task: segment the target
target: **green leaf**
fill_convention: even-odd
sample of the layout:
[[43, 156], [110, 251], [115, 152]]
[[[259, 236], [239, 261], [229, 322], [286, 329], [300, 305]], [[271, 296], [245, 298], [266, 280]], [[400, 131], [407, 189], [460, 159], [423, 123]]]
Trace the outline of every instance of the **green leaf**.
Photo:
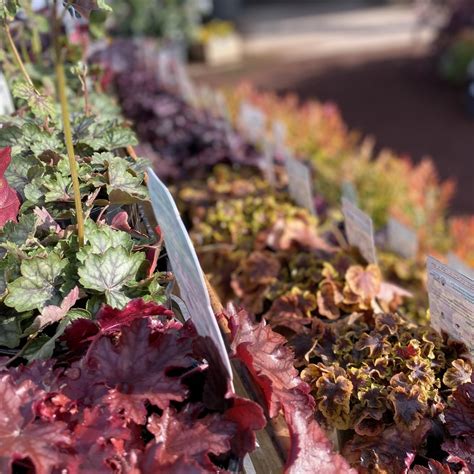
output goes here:
[[37, 159], [31, 156], [24, 156], [18, 153], [12, 153], [12, 160], [4, 175], [11, 187], [12, 187], [24, 197], [24, 188], [30, 181], [28, 177], [28, 172], [31, 168], [39, 163]]
[[9, 20], [15, 17], [15, 16], [18, 12], [20, 5], [19, 0], [4, 0], [0, 1], [0, 16], [2, 19]]
[[29, 361], [34, 360], [34, 358], [51, 358], [54, 349], [54, 345], [48, 344], [52, 338], [44, 334], [43, 334], [36, 337], [28, 347], [24, 350], [23, 356]]
[[165, 288], [159, 284], [159, 278], [163, 277], [157, 272], [152, 280], [149, 284], [147, 289], [149, 293], [143, 296], [143, 301], [151, 301], [159, 304], [163, 304], [167, 301], [167, 296], [165, 293]]
[[21, 127], [21, 140], [19, 144], [25, 149], [29, 148], [34, 155], [39, 156], [46, 151], [53, 150], [58, 154], [65, 152], [65, 145], [59, 138], [57, 134], [51, 134], [43, 130], [35, 123], [31, 121], [26, 121]]
[[21, 247], [29, 241], [33, 239], [36, 231], [37, 219], [34, 214], [24, 214], [20, 216], [18, 223], [11, 221], [5, 224], [0, 235], [0, 243], [7, 242], [7, 241]]
[[0, 319], [0, 346], [4, 346], [12, 349], [18, 346], [20, 342], [21, 329], [20, 326], [20, 319], [14, 315], [13, 317], [3, 318]]
[[26, 199], [32, 203], [39, 204], [44, 202], [44, 193], [42, 187], [43, 178], [35, 178], [29, 183], [25, 185], [24, 190], [24, 195]]
[[20, 271], [22, 276], [7, 285], [8, 293], [4, 301], [7, 306], [15, 308], [18, 312], [22, 312], [36, 309], [40, 309], [47, 303], [53, 304], [58, 301], [58, 292], [56, 289], [56, 284], [63, 271], [69, 262], [62, 258], [57, 254], [53, 252], [44, 257], [38, 256], [22, 261]]
[[129, 282], [134, 280], [141, 264], [145, 258], [144, 253], [135, 253], [131, 254], [124, 247], [120, 246], [114, 248], [110, 248], [101, 255], [91, 254], [86, 256], [83, 265], [79, 267], [78, 272], [80, 278], [80, 282], [85, 288], [98, 291], [105, 294], [107, 303], [111, 306], [121, 308], [128, 302], [129, 298], [121, 292], [122, 288]]
[[36, 339], [38, 340], [33, 349], [30, 348], [26, 357], [29, 361], [40, 359], [48, 359], [52, 357], [57, 339], [62, 335], [69, 324], [78, 319], [91, 319], [91, 315], [87, 310], [76, 308], [69, 311], [65, 317], [59, 323], [55, 334], [51, 338], [47, 338], [43, 335]]
[[89, 19], [91, 12], [97, 10], [101, 9], [107, 11], [112, 11], [111, 7], [103, 0], [68, 0], [67, 4], [76, 10], [79, 14], [87, 19]]
[[77, 259], [83, 263], [88, 254], [102, 255], [110, 248], [123, 247], [127, 252], [131, 252], [133, 245], [133, 241], [130, 235], [125, 232], [113, 229], [107, 225], [101, 225], [96, 223], [90, 219], [87, 219], [85, 223], [85, 242], [87, 245], [77, 253]]
[[4, 125], [0, 130], [0, 146], [2, 147], [18, 145], [21, 141], [22, 136], [22, 132], [21, 128], [15, 125]]
[[62, 175], [61, 173], [54, 173], [54, 176], [47, 176], [41, 181], [46, 190], [44, 197], [46, 202], [54, 202], [59, 201], [64, 202], [68, 202], [72, 201], [72, 181], [70, 177]]
[[109, 184], [107, 187], [109, 195], [113, 190], [117, 190], [141, 199], [146, 199], [148, 196], [148, 192], [146, 188], [143, 184], [143, 180], [136, 176], [131, 172], [129, 163], [125, 160], [116, 156], [114, 159], [109, 162], [108, 172]]
[[42, 119], [49, 117], [54, 119], [56, 114], [54, 103], [51, 97], [42, 95], [26, 82], [22, 80], [17, 82], [16, 82], [12, 88], [12, 93], [14, 97], [25, 100], [35, 116]]
[[128, 128], [120, 126], [110, 126], [110, 122], [105, 124], [98, 124], [94, 129], [93, 136], [85, 143], [96, 150], [105, 149], [110, 150], [127, 147], [129, 145], [135, 145], [137, 142], [136, 136], [132, 130]]
[[114, 154], [110, 152], [95, 152], [92, 156], [91, 160], [91, 164], [94, 165], [99, 165], [103, 167], [106, 167], [114, 158]]

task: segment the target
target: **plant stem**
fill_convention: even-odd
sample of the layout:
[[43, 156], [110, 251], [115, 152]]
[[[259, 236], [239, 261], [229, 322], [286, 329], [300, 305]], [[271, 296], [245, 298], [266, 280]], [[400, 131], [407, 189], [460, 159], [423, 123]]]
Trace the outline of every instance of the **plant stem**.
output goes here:
[[58, 93], [60, 101], [63, 121], [63, 126], [66, 145], [71, 175], [73, 186], [76, 215], [77, 227], [79, 246], [82, 247], [84, 243], [84, 220], [78, 175], [78, 174], [70, 123], [68, 106], [66, 94], [66, 85], [64, 67], [62, 62], [60, 59], [56, 64], [56, 75], [58, 86]]
[[59, 42], [59, 29], [56, 16], [56, 2], [54, 2], [53, 25], [53, 40], [55, 52], [55, 67], [59, 99], [60, 103], [63, 122], [63, 128], [73, 188], [76, 214], [77, 230], [79, 247], [84, 246], [84, 217], [81, 198], [77, 166], [72, 137], [69, 112], [66, 91], [66, 81], [63, 60], [61, 56], [61, 48]]
[[8, 42], [10, 49], [17, 64], [24, 78], [30, 87], [31, 86], [35, 90], [33, 82], [30, 76], [27, 71], [12, 37], [11, 32], [9, 26], [5, 20], [4, 25], [4, 29]]

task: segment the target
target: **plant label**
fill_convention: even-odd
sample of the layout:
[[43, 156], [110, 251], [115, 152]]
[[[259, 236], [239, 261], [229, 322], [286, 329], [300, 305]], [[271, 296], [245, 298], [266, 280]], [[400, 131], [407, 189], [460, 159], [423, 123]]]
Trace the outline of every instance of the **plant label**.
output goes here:
[[451, 251], [447, 256], [448, 264], [450, 267], [468, 277], [473, 280], [474, 280], [474, 269], [470, 267], [466, 264], [453, 253]]
[[227, 369], [230, 380], [232, 380], [232, 371], [226, 348], [215, 316], [211, 307], [210, 299], [202, 270], [192, 243], [183, 223], [174, 200], [166, 186], [161, 182], [150, 167], [147, 171], [149, 181], [148, 186], [155, 216], [164, 236], [166, 249], [175, 277], [180, 289], [180, 294], [187, 307], [197, 331], [201, 336], [210, 338], [214, 343]]
[[282, 122], [278, 120], [274, 120], [272, 124], [272, 131], [273, 139], [275, 150], [277, 154], [283, 154], [286, 146], [287, 130], [286, 125]]
[[431, 324], [437, 331], [442, 330], [448, 333], [452, 337], [465, 343], [469, 350], [471, 355], [474, 356], [474, 280], [460, 273], [430, 256], [427, 260], [428, 284], [429, 303], [431, 319]]
[[171, 52], [165, 49], [162, 49], [158, 51], [157, 71], [156, 71], [158, 79], [165, 87], [170, 87], [174, 85], [176, 81], [175, 79], [176, 69], [176, 58], [174, 58]]
[[212, 91], [208, 86], [204, 85], [203, 85], [198, 88], [199, 96], [199, 105], [204, 109], [210, 112], [213, 111], [214, 105], [213, 95]]
[[181, 62], [177, 62], [177, 74], [176, 74], [178, 90], [182, 98], [192, 107], [197, 108], [199, 104], [198, 103], [196, 89], [191, 79], [190, 78], [185, 65]]
[[361, 254], [366, 260], [367, 262], [376, 264], [377, 262], [375, 243], [374, 237], [373, 224], [371, 217], [361, 210], [349, 200], [343, 197], [342, 200], [342, 210], [344, 217], [346, 234], [350, 245], [358, 248]]
[[357, 205], [358, 201], [358, 196], [357, 191], [354, 184], [352, 182], [348, 181], [344, 181], [342, 184], [341, 188], [342, 196], [343, 197], [354, 204]]
[[266, 117], [264, 112], [260, 109], [247, 102], [242, 102], [240, 108], [238, 122], [244, 133], [251, 142], [256, 143], [264, 136], [266, 124]]
[[405, 225], [395, 218], [389, 218], [387, 226], [387, 242], [388, 248], [392, 251], [405, 258], [415, 258], [418, 251], [418, 238], [416, 232]]
[[313, 197], [312, 180], [311, 170], [303, 163], [293, 157], [290, 153], [285, 153], [285, 166], [287, 173], [289, 194], [296, 204], [309, 210], [313, 215], [317, 215]]
[[216, 91], [214, 94], [214, 101], [216, 110], [218, 115], [222, 118], [229, 122], [230, 122], [230, 114], [224, 94], [220, 91]]
[[13, 102], [9, 88], [4, 74], [0, 70], [0, 115], [11, 115], [15, 110]]
[[274, 148], [271, 143], [265, 140], [263, 145], [262, 170], [266, 180], [270, 183], [270, 185], [274, 187], [276, 184], [276, 179], [274, 159]]

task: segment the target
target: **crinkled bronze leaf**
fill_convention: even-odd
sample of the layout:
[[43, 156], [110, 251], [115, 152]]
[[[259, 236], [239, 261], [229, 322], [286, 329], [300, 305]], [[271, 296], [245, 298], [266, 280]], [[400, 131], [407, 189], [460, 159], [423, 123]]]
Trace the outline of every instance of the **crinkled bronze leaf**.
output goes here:
[[387, 357], [383, 356], [375, 359], [369, 359], [365, 364], [367, 367], [372, 378], [384, 379], [388, 377], [392, 368], [391, 360]]
[[317, 293], [317, 298], [318, 312], [327, 318], [333, 320], [337, 319], [342, 315], [338, 305], [340, 305], [344, 298], [339, 286], [335, 283], [329, 280], [325, 280], [320, 283], [319, 289]]
[[272, 327], [286, 327], [297, 333], [307, 331], [306, 326], [311, 323], [311, 313], [315, 310], [317, 305], [315, 296], [307, 291], [304, 292], [295, 286], [291, 291], [281, 296], [274, 300], [270, 309], [265, 315], [265, 319], [269, 322]]
[[424, 441], [431, 426], [431, 422], [427, 420], [423, 420], [415, 431], [408, 431], [404, 428], [394, 425], [390, 426], [385, 429], [377, 436], [363, 436], [357, 435], [344, 446], [343, 451], [344, 457], [355, 467], [362, 473], [377, 473], [392, 474], [406, 473], [413, 462], [416, 453]]
[[347, 284], [352, 292], [361, 297], [365, 301], [370, 300], [376, 297], [380, 290], [382, 278], [380, 270], [378, 266], [370, 263], [365, 269], [361, 266], [351, 266], [347, 271], [345, 276]]
[[425, 397], [418, 385], [412, 385], [410, 389], [408, 390], [402, 387], [396, 387], [392, 389], [387, 398], [393, 405], [395, 422], [411, 431], [415, 429], [420, 423], [426, 413], [428, 408]]
[[360, 337], [359, 341], [356, 343], [355, 347], [357, 350], [361, 350], [368, 349], [371, 357], [376, 357], [382, 354], [389, 347], [389, 343], [386, 340], [386, 336], [383, 335], [375, 331], [371, 331], [370, 333], [363, 333]]
[[411, 359], [406, 362], [406, 366], [410, 371], [408, 375], [409, 380], [414, 383], [428, 386], [433, 384], [435, 380], [435, 375], [433, 371], [430, 366], [430, 362], [426, 360], [419, 357], [416, 357]]
[[380, 332], [384, 334], [388, 334], [392, 335], [396, 333], [398, 326], [401, 322], [401, 318], [397, 314], [393, 313], [381, 313], [374, 316], [375, 328]]
[[231, 286], [237, 296], [248, 310], [255, 314], [261, 314], [266, 292], [269, 286], [274, 282], [278, 275], [280, 268], [280, 264], [277, 258], [271, 252], [255, 251], [250, 254], [248, 258], [243, 260], [231, 277]]
[[351, 381], [344, 375], [337, 375], [328, 373], [321, 376], [316, 382], [316, 397], [318, 402], [318, 406], [322, 413], [328, 420], [331, 425], [338, 429], [347, 429], [350, 425], [350, 399], [353, 388]]
[[382, 409], [370, 408], [372, 409], [364, 409], [359, 417], [355, 422], [354, 427], [355, 432], [359, 435], [364, 436], [376, 436], [380, 434], [384, 429], [385, 425], [382, 419], [386, 410]]
[[315, 250], [319, 250], [328, 253], [334, 252], [334, 248], [318, 235], [316, 221], [306, 211], [300, 210], [294, 216], [290, 217], [283, 216], [279, 217], [271, 228], [263, 232], [266, 245], [275, 250], [288, 250], [291, 248], [297, 247]]
[[462, 359], [457, 359], [450, 364], [453, 366], [446, 370], [445, 374], [443, 376], [443, 383], [450, 388], [454, 389], [460, 385], [471, 382], [472, 372], [472, 365], [468, 362]]

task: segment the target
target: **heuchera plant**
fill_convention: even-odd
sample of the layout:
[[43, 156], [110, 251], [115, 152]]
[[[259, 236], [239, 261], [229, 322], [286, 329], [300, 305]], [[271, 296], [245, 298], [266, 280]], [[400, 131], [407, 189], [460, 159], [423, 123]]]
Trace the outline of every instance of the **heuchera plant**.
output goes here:
[[[94, 56], [93, 60], [105, 67], [108, 72], [121, 105], [124, 115], [134, 123], [141, 143], [145, 145], [146, 154], [160, 172], [160, 176], [168, 182], [187, 180], [196, 177], [205, 178], [215, 164], [224, 163], [257, 164], [259, 157], [257, 150], [232, 129], [223, 118], [204, 110], [192, 107], [176, 95], [177, 83], [174, 91], [167, 90], [157, 79], [156, 71], [159, 67], [157, 51], [149, 49], [147, 44], [123, 39], [114, 43], [108, 48]], [[134, 70], [132, 74], [125, 72]], [[144, 57], [148, 58], [146, 63]]]
[[[321, 323], [313, 325], [313, 344], [303, 359], [310, 362], [303, 370], [302, 377], [312, 385], [320, 416], [324, 423], [342, 430], [353, 429], [355, 434], [346, 446], [344, 452], [351, 463], [361, 468], [363, 472], [389, 469], [389, 465], [397, 465], [395, 472], [401, 472], [413, 462], [415, 454], [423, 455], [423, 443], [432, 430], [436, 431], [436, 417], [443, 412], [449, 403], [452, 390], [471, 381], [472, 370], [465, 347], [437, 334], [432, 328], [415, 325], [392, 313], [383, 313], [363, 316], [355, 314], [347, 321], [331, 326]], [[401, 432], [401, 437], [395, 441]]]
[[[16, 352], [29, 360], [50, 357], [58, 339], [72, 321], [80, 317], [92, 318], [103, 302], [121, 309], [131, 298], [142, 297], [149, 300], [162, 301], [164, 276], [155, 271], [162, 241], [140, 224], [131, 205], [148, 206], [148, 194], [144, 182], [144, 160], [134, 160], [123, 149], [137, 143], [133, 132], [125, 126], [113, 102], [102, 94], [88, 91], [88, 103], [83, 107], [83, 101], [71, 101], [71, 141], [74, 147], [74, 167], [77, 172], [78, 191], [74, 186], [68, 148], [70, 144], [63, 133], [64, 123], [59, 120], [58, 104], [37, 90], [47, 91], [53, 79], [43, 67], [41, 76], [33, 65], [29, 69], [30, 73], [12, 74], [13, 94], [22, 113], [3, 118], [0, 133], [0, 144], [7, 147], [2, 152], [1, 170], [22, 200], [18, 222], [7, 222], [0, 231], [0, 306], [2, 313], [0, 343], [8, 353]], [[81, 226], [75, 227], [78, 205], [79, 190], [79, 206], [85, 218]], [[71, 97], [76, 90], [64, 89], [66, 97]], [[79, 227], [85, 232], [81, 243]], [[78, 80], [71, 83], [80, 88]], [[11, 50], [17, 52], [12, 41]], [[4, 170], [11, 158], [10, 166]]]
[[[261, 178], [254, 177], [243, 181], [226, 169], [218, 168], [204, 186], [195, 184], [181, 188], [179, 193], [184, 209], [188, 209], [189, 219], [194, 225], [191, 232], [205, 270], [209, 272], [211, 280], [224, 299], [238, 298], [253, 313], [265, 316], [273, 327], [285, 327], [295, 332], [305, 332], [310, 325], [312, 316], [334, 320], [356, 311], [366, 311], [378, 303], [388, 311], [396, 309], [410, 297], [410, 293], [384, 281], [380, 269], [375, 266], [366, 268], [359, 265], [362, 261], [356, 253], [339, 246], [336, 238], [340, 233], [330, 217], [322, 224], [308, 212], [291, 204], [285, 194], [260, 185]], [[422, 305], [425, 314], [424, 297], [412, 306]]]
[[79, 319], [67, 329], [57, 356], [45, 362], [36, 361], [29, 365], [0, 369], [0, 430], [2, 441], [0, 445], [0, 469], [4, 473], [33, 467], [37, 474], [47, 474], [65, 469], [69, 472], [222, 472], [255, 446], [255, 430], [261, 429], [265, 423], [261, 408], [255, 403], [230, 394], [220, 400], [221, 391], [213, 392], [202, 389], [209, 384], [215, 386], [226, 382], [219, 368], [206, 362], [195, 348], [204, 344], [190, 323], [183, 325], [172, 319], [173, 313], [161, 306], [134, 299], [122, 312], [105, 306], [97, 315], [95, 322]]

